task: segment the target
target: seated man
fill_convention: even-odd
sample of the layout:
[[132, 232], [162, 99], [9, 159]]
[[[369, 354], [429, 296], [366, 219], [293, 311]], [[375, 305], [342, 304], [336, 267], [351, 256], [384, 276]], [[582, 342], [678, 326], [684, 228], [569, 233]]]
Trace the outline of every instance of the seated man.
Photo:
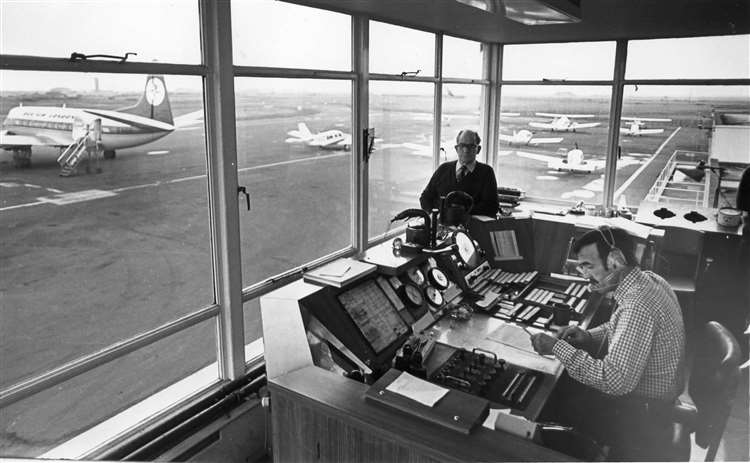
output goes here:
[[440, 208], [440, 199], [453, 191], [462, 191], [470, 195], [473, 200], [473, 207], [470, 213], [477, 215], [485, 215], [494, 217], [498, 211], [497, 184], [494, 172], [491, 166], [476, 161], [476, 156], [481, 150], [479, 134], [471, 130], [462, 130], [457, 136], [455, 148], [458, 155], [458, 160], [446, 162], [440, 165], [434, 173], [420, 197], [420, 202], [422, 209], [429, 211], [434, 208]]
[[594, 282], [592, 290], [613, 295], [616, 305], [609, 321], [595, 328], [586, 331], [574, 326], [564, 328], [554, 337], [539, 332], [530, 338], [535, 350], [541, 354], [553, 354], [563, 364], [570, 378], [588, 387], [576, 387], [564, 396], [560, 420], [575, 426], [610, 448], [609, 458], [613, 460], [642, 460], [653, 461], [667, 459], [672, 427], [670, 410], [684, 387], [685, 337], [682, 315], [676, 296], [664, 279], [649, 271], [643, 271], [636, 266], [633, 238], [623, 230], [605, 226], [586, 233], [573, 244], [573, 251], [577, 254], [579, 271]]

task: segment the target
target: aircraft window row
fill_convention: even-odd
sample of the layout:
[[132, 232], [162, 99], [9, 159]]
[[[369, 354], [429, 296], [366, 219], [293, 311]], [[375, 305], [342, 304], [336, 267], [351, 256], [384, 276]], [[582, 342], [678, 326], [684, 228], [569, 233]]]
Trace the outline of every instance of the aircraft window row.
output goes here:
[[47, 128], [61, 130], [72, 130], [73, 124], [69, 123], [58, 122], [40, 121], [21, 119], [5, 119], [5, 125], [8, 126], [33, 127], [38, 128]]

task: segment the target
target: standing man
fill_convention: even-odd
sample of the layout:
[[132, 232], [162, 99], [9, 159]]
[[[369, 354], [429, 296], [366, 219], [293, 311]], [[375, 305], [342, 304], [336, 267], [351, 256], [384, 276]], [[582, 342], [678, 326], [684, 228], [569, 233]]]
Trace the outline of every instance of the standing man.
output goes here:
[[495, 217], [499, 207], [497, 196], [497, 183], [494, 172], [491, 166], [476, 161], [476, 156], [481, 150], [481, 141], [479, 135], [471, 130], [461, 130], [457, 136], [455, 147], [459, 160], [442, 163], [434, 173], [420, 197], [420, 202], [422, 209], [429, 211], [434, 208], [440, 208], [440, 199], [453, 191], [462, 191], [470, 195], [473, 200], [473, 207], [470, 212], [471, 214]]
[[667, 460], [672, 428], [671, 409], [684, 388], [685, 336], [682, 315], [676, 296], [664, 279], [649, 271], [642, 271], [636, 266], [633, 238], [625, 231], [604, 226], [586, 233], [573, 244], [573, 252], [577, 254], [579, 271], [593, 282], [592, 290], [613, 295], [616, 306], [609, 321], [595, 328], [586, 331], [574, 326], [564, 328], [554, 337], [539, 332], [531, 337], [534, 348], [541, 355], [553, 354], [561, 362], [572, 379], [585, 385], [581, 393], [563, 398], [571, 401], [562, 408], [578, 408], [565, 414], [563, 419], [610, 447], [609, 460]]

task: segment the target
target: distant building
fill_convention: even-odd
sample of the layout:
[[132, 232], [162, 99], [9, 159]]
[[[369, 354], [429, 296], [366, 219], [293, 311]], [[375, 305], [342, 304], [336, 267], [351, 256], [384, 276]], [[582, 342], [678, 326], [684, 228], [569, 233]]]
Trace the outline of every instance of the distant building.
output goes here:
[[709, 148], [710, 158], [722, 163], [728, 163], [750, 165], [750, 113], [746, 110], [714, 108], [712, 112], [713, 122], [709, 138]]

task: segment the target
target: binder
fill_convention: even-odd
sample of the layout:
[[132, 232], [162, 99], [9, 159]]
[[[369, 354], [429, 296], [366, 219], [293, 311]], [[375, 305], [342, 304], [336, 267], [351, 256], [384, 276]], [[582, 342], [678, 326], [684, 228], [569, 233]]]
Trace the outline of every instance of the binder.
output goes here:
[[364, 400], [395, 410], [464, 434], [468, 434], [477, 426], [483, 423], [489, 413], [489, 401], [483, 398], [452, 389], [431, 408], [405, 396], [386, 390], [387, 386], [400, 376], [401, 371], [394, 369], [390, 369], [366, 391]]

